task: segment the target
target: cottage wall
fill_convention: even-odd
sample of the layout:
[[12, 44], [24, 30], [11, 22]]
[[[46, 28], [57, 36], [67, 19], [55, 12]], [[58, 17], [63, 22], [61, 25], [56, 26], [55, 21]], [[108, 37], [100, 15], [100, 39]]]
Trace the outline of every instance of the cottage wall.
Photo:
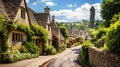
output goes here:
[[[17, 31], [11, 31], [8, 38], [8, 42], [12, 48], [10, 49], [14, 49], [12, 50], [20, 48], [20, 46], [21, 46], [23, 41], [26, 41], [27, 39], [27, 35], [26, 37], [25, 33]], [[22, 34], [22, 42], [17, 41], [12, 41], [13, 39], [12, 40], [13, 36], [12, 38], [12, 33], [17, 33]]]
[[108, 51], [99, 50], [96, 48], [89, 48], [89, 62], [92, 67], [120, 67], [120, 56], [118, 55], [113, 54], [111, 53], [106, 52]]

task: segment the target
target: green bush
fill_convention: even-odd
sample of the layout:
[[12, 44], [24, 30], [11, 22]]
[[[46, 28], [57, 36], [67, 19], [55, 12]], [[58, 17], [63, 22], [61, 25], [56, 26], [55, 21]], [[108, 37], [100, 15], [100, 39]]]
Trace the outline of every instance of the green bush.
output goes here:
[[76, 46], [81, 45], [81, 43], [80, 42], [76, 42], [75, 45]]
[[89, 40], [96, 46], [94, 47], [99, 47], [97, 48], [103, 47], [103, 46], [105, 42], [103, 41], [106, 41], [106, 37], [105, 36], [107, 35], [108, 29], [106, 28], [99, 27], [98, 29], [93, 31], [92, 36], [93, 34], [93, 38]]
[[71, 43], [67, 43], [67, 47], [69, 48], [73, 45]]
[[96, 39], [100, 39], [101, 37], [106, 35], [107, 30], [104, 28], [100, 28], [97, 33], [96, 35]]
[[15, 61], [20, 60], [20, 52], [18, 51], [10, 51], [12, 52], [9, 51], [7, 52], [5, 52], [2, 56], [3, 60], [2, 58], [2, 63], [6, 63], [17, 62]]
[[57, 53], [56, 49], [51, 45], [46, 45], [45, 52], [46, 55], [53, 55]]
[[24, 46], [21, 46], [19, 49], [20, 52], [23, 53], [28, 53], [28, 49]]
[[84, 37], [83, 39], [83, 37], [78, 37], [74, 40], [76, 40], [76, 42], [80, 42], [81, 45], [83, 42]]
[[120, 16], [120, 11], [119, 13], [114, 15], [110, 21], [112, 23], [117, 22], [118, 21]]
[[31, 42], [29, 42], [25, 41], [24, 43], [23, 41], [23, 45], [29, 50], [27, 51], [33, 54], [39, 54], [39, 49], [36, 45]]
[[60, 45], [59, 48], [59, 50], [57, 51], [61, 52], [65, 50], [66, 49], [66, 45]]
[[109, 29], [107, 36], [106, 44], [109, 51], [116, 53], [120, 53], [120, 18], [114, 25], [113, 23]]
[[24, 59], [28, 59], [38, 57], [38, 54], [25, 53], [21, 53], [17, 50], [13, 51], [8, 51], [2, 54], [2, 63], [10, 63], [19, 61]]
[[79, 55], [79, 59], [82, 63], [87, 64], [89, 63], [89, 61], [88, 48], [94, 45], [88, 40], [86, 42], [85, 41], [81, 47], [81, 50]]
[[94, 46], [98, 48], [104, 47], [105, 42], [106, 40], [106, 36], [103, 36], [103, 37], [94, 42]]

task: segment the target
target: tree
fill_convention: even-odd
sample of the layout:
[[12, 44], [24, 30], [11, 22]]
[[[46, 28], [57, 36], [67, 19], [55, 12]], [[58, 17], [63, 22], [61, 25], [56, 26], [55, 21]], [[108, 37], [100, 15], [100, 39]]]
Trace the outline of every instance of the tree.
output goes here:
[[93, 5], [90, 9], [90, 27], [93, 28], [94, 28], [95, 15], [95, 9]]
[[118, 14], [120, 11], [120, 0], [103, 0], [101, 7], [101, 15], [102, 17], [105, 21], [104, 25], [107, 27], [109, 27], [111, 23], [110, 22], [110, 21], [114, 15], [114, 14]]
[[62, 34], [65, 39], [68, 38], [67, 32], [67, 28], [65, 26], [61, 26], [60, 29], [61, 34]]

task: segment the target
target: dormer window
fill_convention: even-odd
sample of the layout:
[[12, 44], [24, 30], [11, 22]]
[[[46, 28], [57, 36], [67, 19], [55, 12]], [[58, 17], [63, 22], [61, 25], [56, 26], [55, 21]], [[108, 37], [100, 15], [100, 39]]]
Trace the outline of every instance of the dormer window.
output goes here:
[[21, 9], [21, 18], [25, 19], [25, 10]]

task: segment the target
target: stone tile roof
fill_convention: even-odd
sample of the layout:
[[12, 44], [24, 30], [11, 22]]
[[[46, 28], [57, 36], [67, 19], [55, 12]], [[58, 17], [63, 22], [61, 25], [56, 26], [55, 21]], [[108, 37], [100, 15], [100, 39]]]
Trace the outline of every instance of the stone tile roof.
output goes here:
[[19, 8], [22, 1], [23, 0], [2, 0], [3, 3], [8, 16], [10, 19], [14, 19], [18, 11], [18, 7]]
[[51, 22], [52, 34], [58, 37], [59, 33], [60, 35], [60, 30], [56, 23], [55, 22]]
[[60, 40], [65, 40], [63, 36], [60, 32], [60, 27], [59, 29], [58, 25], [54, 22], [51, 23], [52, 33], [53, 35], [59, 37], [60, 34]]
[[4, 5], [2, 1], [3, 0], [0, 0], [0, 14], [2, 14], [6, 16], [7, 16], [7, 13], [4, 7]]
[[35, 13], [34, 15], [38, 23], [39, 24], [45, 27], [46, 27], [48, 19], [49, 19], [49, 13]]
[[32, 10], [32, 9], [28, 7], [27, 10], [28, 10], [28, 14], [30, 19], [31, 24], [37, 24], [37, 20], [35, 19], [34, 15], [36, 12]]

